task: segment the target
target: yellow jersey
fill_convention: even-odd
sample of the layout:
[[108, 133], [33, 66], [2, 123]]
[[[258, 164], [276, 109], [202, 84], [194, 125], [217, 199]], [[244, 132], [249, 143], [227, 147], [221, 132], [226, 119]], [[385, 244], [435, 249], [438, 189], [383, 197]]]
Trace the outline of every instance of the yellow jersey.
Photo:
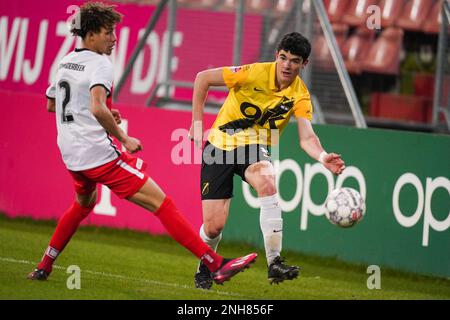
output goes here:
[[309, 91], [298, 75], [291, 85], [280, 92], [275, 85], [276, 71], [276, 62], [271, 63], [256, 63], [239, 67], [223, 67], [223, 77], [226, 84], [229, 89], [229, 93], [216, 118], [208, 137], [209, 142], [219, 148], [229, 151], [239, 146], [244, 146], [250, 144], [261, 144], [269, 146], [278, 143], [278, 137], [289, 122], [291, 116], [302, 117], [312, 121], [312, 106]]

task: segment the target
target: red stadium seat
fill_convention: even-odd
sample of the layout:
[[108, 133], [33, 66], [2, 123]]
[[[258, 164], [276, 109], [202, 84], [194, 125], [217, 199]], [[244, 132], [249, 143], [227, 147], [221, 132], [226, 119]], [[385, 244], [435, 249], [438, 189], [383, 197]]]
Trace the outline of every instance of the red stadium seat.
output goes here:
[[[330, 70], [334, 68], [334, 63], [332, 59], [328, 44], [324, 36], [320, 36], [314, 42], [314, 54], [313, 52], [314, 59], [318, 61], [320, 68]], [[347, 35], [349, 28], [346, 24], [333, 24], [332, 27], [340, 50], [342, 51]]]
[[342, 52], [342, 50], [343, 46], [347, 37], [349, 29], [349, 26], [345, 24], [339, 23], [334, 23], [336, 24], [332, 24], [332, 28], [337, 41], [339, 47]]
[[[272, 3], [271, 0], [244, 0], [244, 8], [246, 12], [258, 13], [262, 13], [266, 11], [270, 8]], [[219, 10], [226, 11], [235, 11], [239, 3], [238, 0], [224, 0], [220, 7], [219, 6]], [[284, 10], [289, 10], [289, 8], [285, 8]]]
[[402, 50], [403, 40], [403, 30], [396, 28], [387, 28], [382, 33], [371, 48], [363, 64], [363, 71], [364, 71], [382, 74], [398, 75], [399, 73], [400, 55]]
[[319, 68], [329, 70], [333, 69], [334, 64], [329, 50], [328, 45], [324, 36], [318, 36], [313, 43], [313, 46], [312, 55]]
[[342, 22], [346, 23], [352, 26], [360, 26], [365, 25], [368, 17], [367, 8], [372, 5], [378, 5], [378, 0], [351, 0], [348, 8], [342, 19]]
[[400, 16], [405, 4], [405, 0], [381, 0], [379, 5], [381, 9], [381, 26], [384, 28], [393, 26], [398, 18]]
[[246, 7], [246, 11], [251, 12], [263, 13], [264, 12], [272, 8], [272, 1], [270, 0], [247, 0], [246, 2], [245, 0]]
[[420, 96], [432, 98], [434, 94], [435, 77], [434, 74], [426, 73], [418, 73], [414, 75], [414, 95], [416, 96]]
[[279, 13], [283, 13], [282, 14], [290, 12], [294, 4], [294, 0], [277, 0], [277, 2], [275, 6], [275, 10]]
[[219, 8], [219, 10], [224, 11], [233, 11], [237, 8], [236, 7], [238, 4], [237, 0], [224, 0], [222, 4]]
[[325, 0], [324, 2], [330, 21], [333, 23], [341, 21], [342, 18], [349, 4], [349, 0]]
[[432, 99], [427, 97], [412, 96], [408, 96], [386, 93], [372, 93], [371, 98], [370, 110], [369, 112], [370, 116], [382, 118], [386, 119], [401, 120], [409, 122], [428, 123], [432, 120]]
[[443, 0], [438, 0], [435, 4], [430, 12], [430, 13], [424, 24], [424, 26], [423, 30], [427, 33], [432, 33], [436, 34], [440, 32], [440, 26], [442, 22], [441, 12], [443, 5]]
[[369, 29], [364, 27], [359, 27], [355, 34], [345, 41], [343, 48], [342, 53], [347, 69], [349, 73], [357, 74], [361, 73], [362, 69], [362, 65], [369, 51], [375, 40], [375, 31]]
[[397, 21], [397, 26], [406, 30], [415, 31], [421, 31], [424, 23], [434, 3], [433, 0], [411, 0], [407, 1], [403, 11], [403, 13]]

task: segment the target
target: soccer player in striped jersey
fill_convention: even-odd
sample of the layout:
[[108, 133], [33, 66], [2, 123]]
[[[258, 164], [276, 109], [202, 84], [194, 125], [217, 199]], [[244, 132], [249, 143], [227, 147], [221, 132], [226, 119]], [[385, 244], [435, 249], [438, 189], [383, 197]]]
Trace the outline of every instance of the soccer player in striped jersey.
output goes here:
[[[311, 50], [310, 42], [299, 33], [294, 32], [284, 36], [278, 46], [276, 53], [276, 61], [267, 63], [257, 63], [236, 67], [225, 67], [201, 71], [196, 77], [193, 96], [193, 121], [189, 135], [198, 147], [202, 147], [203, 137], [203, 110], [209, 86], [228, 86], [229, 93], [216, 118], [203, 149], [201, 176], [201, 189], [203, 213], [203, 224], [200, 230], [201, 237], [215, 251], [222, 236], [221, 232], [228, 217], [233, 188], [233, 175], [237, 174], [255, 189], [261, 202], [260, 225], [264, 240], [268, 269], [268, 279], [270, 283], [279, 283], [285, 280], [295, 279], [299, 273], [299, 267], [286, 265], [280, 256], [282, 245], [283, 222], [281, 209], [278, 201], [274, 168], [269, 153], [269, 147], [275, 143], [293, 115], [297, 120], [301, 148], [311, 157], [319, 161], [334, 174], [340, 174], [346, 167], [339, 154], [325, 152], [311, 125], [313, 113], [309, 91], [299, 75], [301, 70], [306, 67]], [[201, 262], [195, 275], [195, 285], [200, 288], [209, 289], [213, 282], [210, 271]]]
[[[59, 66], [54, 83], [46, 90], [48, 111], [56, 113], [56, 122], [58, 134], [57, 142], [64, 162], [73, 179], [76, 195], [74, 202], [62, 216], [39, 265], [27, 277], [33, 280], [46, 280], [52, 270], [52, 264], [68, 243], [80, 224], [89, 214], [95, 205], [97, 197], [96, 185], [99, 183], [107, 186], [120, 198], [126, 199], [154, 213], [172, 237], [201, 260], [214, 275], [214, 279], [219, 285], [250, 265], [257, 257], [256, 253], [234, 259], [226, 259], [217, 254], [206, 245], [177, 209], [173, 202], [145, 172], [141, 162], [131, 154], [142, 150], [142, 144], [138, 139], [128, 136], [118, 125], [120, 114], [108, 106], [107, 99], [111, 94], [113, 78], [113, 68], [108, 58], [116, 44], [115, 25], [121, 21], [122, 15], [112, 6], [94, 2], [84, 4], [75, 19], [81, 23], [78, 27], [76, 23], [70, 32], [82, 38], [82, 48], [76, 49], [63, 58]], [[108, 135], [114, 136], [129, 152], [120, 152]]]

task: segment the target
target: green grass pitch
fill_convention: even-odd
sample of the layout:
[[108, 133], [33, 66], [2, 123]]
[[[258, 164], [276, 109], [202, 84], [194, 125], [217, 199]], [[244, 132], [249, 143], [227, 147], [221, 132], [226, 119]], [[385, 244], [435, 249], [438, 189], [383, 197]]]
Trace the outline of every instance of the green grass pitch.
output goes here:
[[[267, 280], [267, 270], [263, 251], [257, 250], [259, 257], [257, 261], [252, 267], [221, 286], [214, 285], [212, 290], [208, 291], [196, 289], [193, 284], [193, 276], [198, 260], [186, 250], [167, 237], [155, 236], [131, 231], [89, 227], [81, 227], [57, 261], [55, 268], [48, 281], [40, 282], [26, 280], [26, 276], [35, 266], [40, 259], [55, 227], [54, 222], [38, 222], [28, 219], [8, 219], [0, 214], [0, 299], [152, 299], [175, 300], [237, 300], [257, 299], [261, 300], [296, 299], [450, 299], [450, 280], [402, 273], [381, 268], [381, 290], [371, 290], [367, 289], [367, 266], [350, 265], [336, 260], [286, 253], [289, 263], [300, 265], [302, 269], [301, 276], [296, 280], [270, 286]], [[245, 254], [256, 249], [247, 246], [232, 244], [224, 242], [219, 247], [220, 253], [228, 258]], [[72, 275], [66, 272], [69, 265], [78, 265], [81, 271], [81, 288], [72, 290], [67, 288], [67, 280]]]

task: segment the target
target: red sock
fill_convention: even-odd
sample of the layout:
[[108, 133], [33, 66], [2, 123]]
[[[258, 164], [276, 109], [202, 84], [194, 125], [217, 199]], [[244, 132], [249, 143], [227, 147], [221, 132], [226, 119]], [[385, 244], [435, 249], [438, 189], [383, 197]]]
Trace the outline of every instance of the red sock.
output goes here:
[[220, 268], [223, 258], [212, 250], [209, 246], [205, 244], [197, 233], [188, 222], [175, 206], [172, 200], [167, 196], [155, 214], [160, 220], [161, 222], [173, 239], [190, 251], [196, 256], [201, 259], [210, 270], [211, 271], [215, 271]]
[[41, 262], [38, 266], [39, 269], [43, 269], [49, 273], [51, 272], [53, 263], [62, 250], [63, 250], [77, 229], [79, 225], [88, 215], [93, 209], [94, 205], [87, 207], [82, 207], [76, 200], [69, 209], [63, 214], [58, 223], [55, 231], [50, 241], [50, 244], [45, 252]]

